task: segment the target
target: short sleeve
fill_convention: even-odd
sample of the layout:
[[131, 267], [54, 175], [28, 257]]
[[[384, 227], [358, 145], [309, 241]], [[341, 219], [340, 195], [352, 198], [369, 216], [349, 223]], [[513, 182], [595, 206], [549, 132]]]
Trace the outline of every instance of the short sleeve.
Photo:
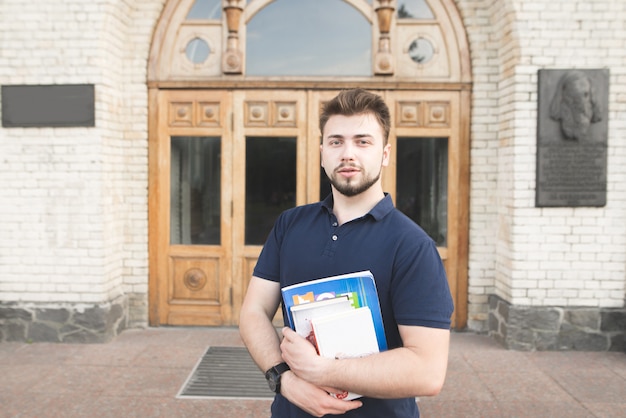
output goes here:
[[253, 273], [254, 276], [273, 281], [278, 282], [280, 281], [280, 252], [282, 237], [282, 230], [281, 226], [283, 223], [284, 213], [279, 216], [279, 217], [270, 232], [257, 261]]
[[414, 244], [401, 245], [403, 249], [397, 260], [391, 289], [392, 307], [398, 325], [410, 325], [449, 329], [451, 324], [451, 317], [454, 307], [444, 267], [433, 240], [422, 240]]

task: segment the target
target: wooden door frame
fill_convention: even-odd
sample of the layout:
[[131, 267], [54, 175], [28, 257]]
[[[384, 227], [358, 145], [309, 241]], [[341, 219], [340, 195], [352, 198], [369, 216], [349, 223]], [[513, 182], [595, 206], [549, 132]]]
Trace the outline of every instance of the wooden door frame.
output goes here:
[[[234, 150], [232, 155], [246, 155], [246, 136], [280, 136], [297, 138], [296, 154], [296, 168], [297, 172], [296, 189], [296, 205], [306, 204], [307, 168], [307, 128], [306, 105], [307, 99], [306, 92], [289, 90], [283, 91], [256, 89], [234, 91], [233, 106], [242, 111], [234, 113], [233, 124]], [[233, 266], [233, 315], [237, 317], [257, 259], [262, 249], [262, 245], [245, 245], [245, 212], [246, 196], [245, 192], [246, 168], [243, 164], [234, 164], [233, 177], [233, 250], [232, 254]], [[267, 111], [265, 118], [255, 122], [250, 120], [251, 105], [256, 104]], [[281, 105], [290, 112], [295, 112], [294, 116], [288, 116], [288, 121], [281, 121], [279, 114]]]
[[[454, 218], [458, 231], [455, 245], [442, 255], [447, 258], [456, 258], [456, 266], [448, 272], [455, 304], [455, 311], [453, 315], [453, 328], [464, 329], [467, 323], [469, 216], [469, 195], [470, 149], [469, 138], [471, 94], [469, 85], [448, 84], [443, 91], [436, 91], [431, 88], [418, 90], [414, 84], [382, 88], [379, 82], [359, 84], [363, 88], [383, 94], [385, 98], [398, 97], [405, 93], [409, 95], [422, 94], [436, 99], [438, 94], [457, 96], [452, 122], [455, 126], [450, 138], [457, 143], [456, 151], [449, 155], [449, 187], [456, 187], [456, 200], [448, 203], [449, 218]], [[158, 174], [167, 162], [162, 161], [159, 141], [163, 134], [159, 125], [159, 107], [166, 105], [159, 101], [160, 92], [169, 91], [151, 87], [149, 94], [149, 258], [149, 325], [157, 326], [164, 322], [159, 314], [159, 307], [163, 297], [163, 291], [160, 287], [158, 261], [163, 249], [156, 245], [162, 232], [157, 220], [163, 218], [162, 210], [163, 202], [169, 196], [163, 196]], [[300, 94], [306, 94], [303, 116], [307, 121], [304, 133], [307, 140], [304, 152], [298, 151], [298, 163], [306, 173], [304, 177], [314, 180], [319, 174], [319, 132], [317, 121], [319, 99], [327, 100], [333, 97], [341, 88], [333, 82], [326, 86], [316, 83], [302, 83], [297, 86]], [[253, 266], [250, 262], [231, 263], [232, 282], [226, 296], [231, 304], [230, 324], [234, 325]], [[303, 179], [299, 179], [297, 204], [319, 201], [319, 186], [316, 181], [309, 181], [302, 185]], [[223, 118], [230, 125], [223, 128], [231, 130], [230, 136], [243, 136], [234, 133], [244, 122], [235, 118], [231, 112], [236, 100], [231, 100], [231, 106]], [[228, 202], [222, 201], [222, 210], [232, 211], [233, 217], [246, 209], [235, 204], [236, 197], [231, 195]], [[272, 93], [282, 97], [293, 97], [297, 92], [289, 88], [270, 88]], [[232, 185], [235, 176], [242, 177], [235, 167], [231, 173], [223, 173], [222, 181], [229, 178]], [[248, 92], [261, 91], [258, 86], [252, 89], [243, 89], [243, 96], [260, 97]], [[229, 88], [212, 89], [201, 89], [197, 94], [209, 91], [225, 91]], [[395, 155], [387, 171], [394, 173]], [[255, 257], [251, 254], [242, 254], [243, 258]], [[382, 178], [386, 185], [392, 180]], [[237, 258], [231, 251], [231, 259]], [[243, 87], [224, 85], [231, 88]], [[397, 131], [392, 131], [393, 139]], [[229, 248], [234, 248], [231, 241]]]
[[[455, 309], [452, 319], [452, 327], [458, 329], [465, 328], [467, 321], [467, 268], [467, 249], [468, 219], [469, 203], [467, 199], [469, 186], [468, 166], [469, 146], [467, 142], [468, 135], [463, 132], [463, 115], [462, 110], [465, 106], [463, 95], [457, 91], [387, 91], [384, 96], [390, 108], [392, 123], [389, 141], [392, 150], [387, 175], [383, 177], [383, 187], [387, 190], [396, 190], [397, 137], [448, 137], [448, 201], [447, 242], [445, 247], [438, 247], [439, 254], [444, 262], [451, 292], [454, 300]], [[399, 113], [407, 111], [412, 116], [404, 122], [405, 117]]]
[[[169, 244], [170, 200], [170, 137], [175, 136], [217, 136], [221, 138], [221, 159], [220, 182], [228, 184], [232, 183], [232, 125], [231, 120], [232, 104], [231, 93], [227, 91], [172, 91], [151, 89], [149, 93], [150, 103], [150, 116], [148, 153], [149, 165], [149, 243], [149, 324], [153, 326], [164, 324], [197, 325], [210, 323], [216, 325], [233, 324], [231, 284], [227, 282], [232, 276], [230, 259], [232, 250], [231, 189], [220, 187], [220, 246], [181, 245], [173, 246]], [[169, 278], [176, 258], [185, 263], [185, 258], [207, 258], [208, 253], [217, 259], [217, 273], [226, 280], [220, 280], [214, 302], [198, 301], [195, 305], [202, 308], [199, 314], [176, 306]], [[176, 109], [173, 104], [181, 104]]]

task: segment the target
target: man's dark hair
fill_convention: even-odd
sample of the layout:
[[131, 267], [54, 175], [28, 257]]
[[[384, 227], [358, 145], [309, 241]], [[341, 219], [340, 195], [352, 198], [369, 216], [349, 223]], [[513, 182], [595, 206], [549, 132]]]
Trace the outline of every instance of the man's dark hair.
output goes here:
[[353, 89], [340, 92], [337, 96], [323, 106], [322, 112], [319, 123], [320, 131], [323, 135], [324, 128], [329, 118], [335, 115], [352, 116], [367, 113], [371, 113], [377, 120], [382, 128], [383, 134], [384, 144], [387, 145], [390, 129], [390, 115], [388, 107], [382, 98], [378, 95], [366, 91], [362, 89]]

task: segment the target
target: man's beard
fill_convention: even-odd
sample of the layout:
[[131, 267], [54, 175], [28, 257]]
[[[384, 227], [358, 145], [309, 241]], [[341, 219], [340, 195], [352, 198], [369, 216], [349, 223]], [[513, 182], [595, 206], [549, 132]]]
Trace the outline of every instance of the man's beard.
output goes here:
[[332, 185], [338, 192], [347, 197], [352, 197], [364, 192], [374, 185], [379, 179], [382, 171], [378, 172], [376, 176], [364, 177], [361, 182], [355, 182], [350, 178], [343, 181], [339, 180], [336, 171], [345, 166], [340, 166], [329, 176], [329, 180]]

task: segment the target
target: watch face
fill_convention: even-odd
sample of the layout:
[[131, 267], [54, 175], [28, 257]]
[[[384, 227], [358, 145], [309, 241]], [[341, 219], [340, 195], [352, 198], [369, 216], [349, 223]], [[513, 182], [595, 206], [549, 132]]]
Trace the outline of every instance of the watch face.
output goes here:
[[280, 377], [277, 373], [272, 370], [266, 373], [266, 377], [268, 384], [269, 388], [274, 392], [277, 392], [277, 390], [279, 386]]
[[271, 390], [276, 393], [280, 393], [281, 379], [281, 374], [289, 370], [289, 366], [284, 362], [275, 366], [270, 369], [265, 373], [265, 377]]
[[268, 385], [270, 389], [275, 393], [278, 385], [278, 376], [274, 375], [275, 374], [270, 374], [268, 378]]

